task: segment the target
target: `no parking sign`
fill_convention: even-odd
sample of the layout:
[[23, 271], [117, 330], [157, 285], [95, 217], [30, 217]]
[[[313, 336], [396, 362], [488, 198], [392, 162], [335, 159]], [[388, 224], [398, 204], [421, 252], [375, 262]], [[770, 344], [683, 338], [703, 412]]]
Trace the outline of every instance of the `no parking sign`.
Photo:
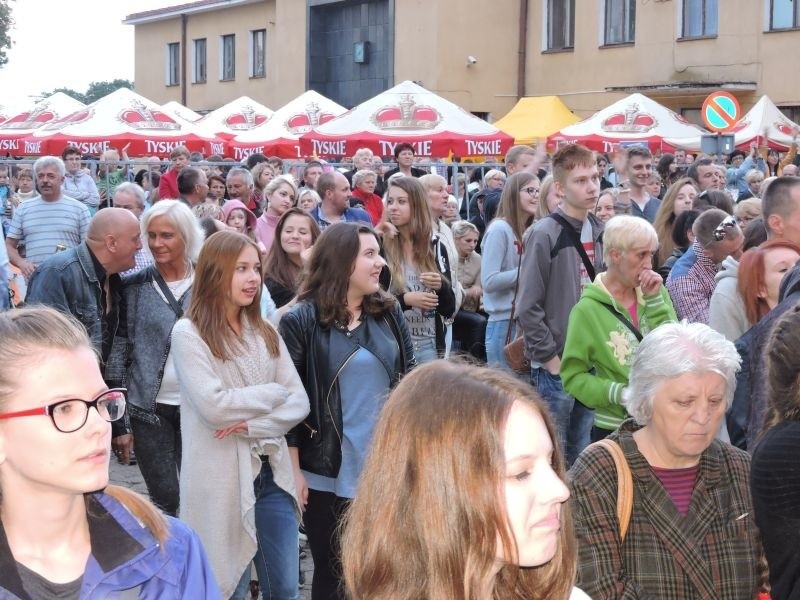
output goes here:
[[702, 117], [704, 122], [709, 129], [716, 132], [725, 132], [732, 128], [741, 117], [741, 109], [738, 100], [730, 92], [719, 91], [709, 95], [704, 102], [702, 108]]

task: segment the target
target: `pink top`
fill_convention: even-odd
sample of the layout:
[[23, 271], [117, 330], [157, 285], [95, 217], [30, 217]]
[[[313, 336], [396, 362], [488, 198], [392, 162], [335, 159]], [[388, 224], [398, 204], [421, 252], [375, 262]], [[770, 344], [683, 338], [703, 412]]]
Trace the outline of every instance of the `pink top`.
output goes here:
[[256, 239], [264, 246], [266, 252], [269, 252], [274, 239], [276, 228], [280, 217], [275, 216], [271, 216], [265, 211], [257, 220], [255, 230]]

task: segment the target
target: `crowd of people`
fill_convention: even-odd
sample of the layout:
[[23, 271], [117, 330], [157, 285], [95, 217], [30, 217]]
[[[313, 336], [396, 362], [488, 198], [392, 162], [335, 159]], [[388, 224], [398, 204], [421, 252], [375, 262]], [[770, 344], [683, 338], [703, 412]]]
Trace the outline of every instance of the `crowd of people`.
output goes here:
[[[30, 164], [0, 164], [3, 236], [0, 255], [0, 433], [0, 588], [19, 598], [90, 597], [133, 589], [144, 597], [247, 598], [254, 570], [264, 598], [299, 598], [299, 527], [303, 527], [314, 563], [312, 598], [667, 598], [793, 598], [800, 585], [798, 558], [800, 486], [792, 461], [800, 415], [800, 265], [800, 187], [795, 144], [786, 155], [758, 146], [726, 156], [693, 156], [681, 149], [655, 156], [644, 146], [627, 147], [607, 156], [573, 143], [547, 155], [542, 148], [515, 145], [498, 165], [430, 163], [409, 144], [397, 144], [392, 166], [365, 148], [354, 153], [348, 170], [311, 159], [298, 169], [256, 153], [240, 164], [175, 148], [164, 173], [158, 158], [129, 160], [124, 147], [88, 164], [74, 146]], [[108, 484], [110, 459], [140, 468], [150, 500]]]

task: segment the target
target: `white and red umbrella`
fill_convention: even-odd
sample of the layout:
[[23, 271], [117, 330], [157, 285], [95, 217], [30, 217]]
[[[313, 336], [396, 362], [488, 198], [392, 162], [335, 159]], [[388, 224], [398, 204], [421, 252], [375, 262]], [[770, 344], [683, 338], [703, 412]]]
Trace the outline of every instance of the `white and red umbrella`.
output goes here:
[[171, 117], [157, 104], [126, 88], [121, 88], [64, 118], [35, 131], [24, 140], [27, 155], [59, 154], [66, 145], [76, 145], [82, 153], [97, 155], [108, 149], [120, 149], [129, 144], [128, 152], [130, 156], [158, 156], [164, 158], [177, 146], [185, 146], [191, 151], [199, 151], [209, 154], [224, 154], [224, 141], [205, 132], [193, 124]]
[[0, 126], [0, 151], [21, 155], [31, 154], [27, 151], [23, 140], [34, 131], [42, 127], [65, 117], [77, 110], [84, 108], [86, 105], [68, 95], [61, 92], [56, 93], [38, 102], [29, 109], [21, 111], [5, 120]]
[[265, 123], [271, 118], [273, 111], [262, 104], [246, 96], [242, 96], [205, 115], [196, 124], [226, 140], [231, 139], [239, 134], [252, 129]]
[[276, 111], [267, 122], [240, 134], [228, 142], [228, 152], [234, 159], [241, 160], [251, 154], [256, 152], [271, 156], [278, 156], [282, 158], [299, 158], [303, 156], [300, 150], [300, 136], [346, 112], [345, 108], [313, 90], [308, 90]]
[[699, 140], [699, 136], [706, 132], [683, 117], [644, 95], [636, 93], [618, 101], [582, 121], [566, 127], [548, 137], [548, 146], [557, 146], [570, 143], [579, 143], [599, 152], [611, 152], [620, 145], [647, 144], [652, 151], [663, 150], [668, 151], [695, 140]]
[[451, 102], [410, 81], [406, 81], [366, 101], [340, 116], [304, 134], [300, 139], [301, 152], [305, 155], [334, 156], [351, 156], [358, 148], [367, 147], [380, 156], [392, 156], [396, 143], [407, 142], [413, 145], [418, 156], [446, 157], [452, 154], [459, 156], [502, 156], [513, 144], [513, 138], [487, 122], [473, 115]]
[[170, 101], [162, 105], [163, 108], [171, 113], [176, 115], [189, 122], [195, 122], [202, 118], [202, 115], [176, 101]]

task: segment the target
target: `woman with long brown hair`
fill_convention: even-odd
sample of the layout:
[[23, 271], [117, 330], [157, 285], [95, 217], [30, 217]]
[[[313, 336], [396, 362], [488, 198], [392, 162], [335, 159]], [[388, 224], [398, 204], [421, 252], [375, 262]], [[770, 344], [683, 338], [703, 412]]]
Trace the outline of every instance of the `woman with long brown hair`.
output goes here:
[[265, 272], [265, 283], [277, 307], [280, 308], [290, 302], [296, 295], [303, 266], [301, 254], [315, 243], [320, 234], [320, 230], [316, 220], [300, 208], [293, 207], [283, 214], [279, 220], [276, 229], [274, 242], [266, 259]]
[[355, 494], [356, 485], [373, 436], [373, 430], [387, 393], [414, 364], [414, 352], [401, 310], [395, 298], [381, 289], [379, 275], [385, 263], [381, 256], [377, 236], [370, 227], [362, 224], [339, 222], [326, 228], [313, 247], [306, 275], [299, 294], [299, 301], [280, 321], [280, 330], [310, 399], [311, 410], [308, 418], [291, 432], [289, 441], [301, 503], [305, 506], [304, 522], [314, 563], [312, 594], [314, 600], [341, 598], [338, 531], [339, 521]]
[[3, 598], [116, 598], [121, 597], [207, 599], [221, 598], [207, 560], [196, 535], [182, 521], [162, 515], [148, 500], [127, 489], [108, 485], [111, 423], [122, 418], [126, 407], [126, 389], [109, 389], [101, 376], [97, 356], [83, 326], [73, 318], [46, 307], [31, 307], [0, 313], [0, 431], [2, 496], [0, 506], [0, 593]]
[[383, 241], [388, 270], [384, 272], [382, 283], [385, 289], [396, 296], [404, 314], [414, 347], [416, 357], [419, 362], [427, 362], [435, 359], [444, 352], [446, 327], [444, 320], [453, 317], [456, 311], [456, 299], [452, 284], [451, 269], [445, 244], [435, 235], [427, 199], [427, 191], [417, 179], [410, 177], [398, 177], [387, 182], [387, 204], [383, 219], [398, 230], [395, 236], [386, 236]]
[[658, 251], [654, 259], [655, 266], [661, 266], [671, 255], [675, 246], [672, 235], [675, 220], [681, 213], [692, 209], [694, 199], [698, 193], [696, 185], [691, 178], [684, 177], [669, 186], [660, 205], [653, 223], [660, 243]]
[[255, 560], [261, 588], [273, 598], [297, 598], [299, 565], [297, 548], [299, 508], [285, 435], [308, 414], [308, 399], [287, 350], [275, 329], [260, 316], [262, 285], [260, 252], [254, 242], [242, 234], [225, 230], [208, 238], [200, 254], [187, 318], [179, 320], [173, 330], [174, 362], [181, 390], [182, 455], [180, 517], [195, 527], [208, 550], [223, 596], [242, 598], [250, 580], [250, 562]]
[[[438, 361], [421, 367], [402, 380], [386, 403], [375, 433], [375, 442], [364, 469], [356, 497], [347, 516], [343, 536], [343, 566], [347, 590], [352, 600], [412, 600], [421, 599], [476, 600], [514, 598], [564, 600], [573, 592], [576, 553], [563, 462], [548, 411], [532, 387], [501, 371]], [[586, 596], [574, 591], [573, 598]]]
[[508, 367], [503, 351], [509, 328], [522, 251], [523, 233], [533, 222], [540, 204], [540, 186], [538, 178], [531, 173], [519, 172], [509, 177], [503, 190], [496, 218], [490, 223], [484, 235], [482, 260], [481, 283], [483, 290], [484, 310], [489, 314], [485, 339], [488, 365]]

